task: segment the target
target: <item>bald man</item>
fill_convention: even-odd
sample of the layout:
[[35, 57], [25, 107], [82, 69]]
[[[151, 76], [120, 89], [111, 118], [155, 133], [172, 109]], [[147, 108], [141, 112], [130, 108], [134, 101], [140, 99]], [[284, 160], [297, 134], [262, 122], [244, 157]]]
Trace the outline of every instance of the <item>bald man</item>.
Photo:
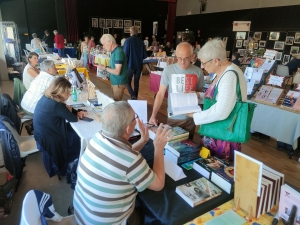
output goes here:
[[[183, 115], [170, 116], [171, 108], [170, 93], [179, 92], [190, 92], [192, 91], [197, 92], [198, 99], [200, 95], [198, 92], [201, 92], [204, 85], [204, 76], [202, 70], [198, 67], [190, 63], [193, 52], [193, 48], [188, 42], [182, 42], [177, 46], [176, 51], [176, 56], [178, 60], [176, 64], [169, 65], [164, 69], [160, 84], [159, 90], [156, 96], [155, 100], [152, 114], [149, 123], [157, 125], [158, 121], [156, 118], [158, 112], [161, 106], [166, 90], [168, 89], [169, 98], [168, 99], [168, 115], [169, 115], [167, 124], [173, 127], [178, 126], [188, 131], [189, 131], [189, 138], [193, 139], [194, 134], [195, 130], [195, 125], [193, 119]], [[177, 74], [184, 74], [189, 76], [184, 79], [175, 80], [175, 81], [180, 83], [172, 83], [172, 76], [175, 76]], [[179, 86], [183, 88], [175, 89]]]

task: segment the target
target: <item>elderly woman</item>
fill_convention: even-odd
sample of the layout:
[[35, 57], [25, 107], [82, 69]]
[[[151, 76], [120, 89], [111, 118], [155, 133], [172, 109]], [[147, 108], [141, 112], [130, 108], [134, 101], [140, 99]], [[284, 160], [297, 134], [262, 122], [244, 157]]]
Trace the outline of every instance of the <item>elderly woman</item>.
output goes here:
[[32, 48], [34, 52], [38, 53], [41, 52], [41, 47], [42, 47], [41, 43], [42, 44], [40, 39], [38, 38], [36, 33], [33, 33], [32, 35], [33, 39], [31, 41], [31, 48]]
[[39, 57], [37, 53], [33, 52], [30, 52], [27, 58], [28, 63], [25, 67], [23, 73], [23, 83], [26, 89], [26, 91], [29, 87], [31, 83], [34, 79], [39, 73], [41, 71], [39, 71], [37, 66], [38, 66], [39, 59], [37, 58]]
[[51, 177], [57, 174], [65, 175], [67, 164], [77, 158], [78, 158], [80, 151], [80, 139], [68, 122], [78, 122], [78, 117], [82, 118], [86, 113], [82, 111], [78, 111], [67, 105], [65, 102], [69, 97], [71, 92], [71, 85], [69, 81], [63, 77], [59, 77], [52, 82], [50, 86], [46, 90], [44, 96], [40, 99], [35, 108], [33, 121], [34, 127], [34, 136], [39, 150], [43, 152], [43, 161], [46, 169], [50, 177]]
[[[234, 107], [237, 100], [236, 87], [237, 82], [239, 82], [242, 96], [242, 101], [247, 101], [246, 85], [246, 81], [242, 72], [239, 67], [227, 60], [225, 46], [221, 40], [213, 39], [205, 44], [198, 53], [198, 57], [201, 62], [201, 68], [206, 70], [209, 73], [215, 73], [215, 78], [203, 96], [200, 92], [200, 99], [207, 98], [213, 98], [216, 87], [218, 85], [218, 92], [216, 96], [217, 102], [208, 109], [203, 111], [192, 114], [196, 125], [208, 124], [225, 119], [229, 116]], [[201, 136], [201, 144], [211, 150], [211, 154], [223, 159], [227, 159], [233, 162], [234, 156], [234, 150], [241, 151], [241, 143], [234, 143], [215, 139], [205, 136]], [[238, 79], [235, 73], [235, 71], [238, 75]]]

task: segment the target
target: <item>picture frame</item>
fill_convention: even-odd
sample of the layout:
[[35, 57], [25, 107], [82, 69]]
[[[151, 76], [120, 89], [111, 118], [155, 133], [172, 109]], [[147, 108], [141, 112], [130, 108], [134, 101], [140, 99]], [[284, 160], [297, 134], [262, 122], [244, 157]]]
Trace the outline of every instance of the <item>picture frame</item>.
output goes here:
[[103, 28], [103, 34], [109, 34], [109, 29], [107, 28]]
[[254, 49], [258, 49], [258, 44], [259, 43], [255, 42], [253, 47]]
[[112, 19], [106, 19], [106, 28], [112, 28]]
[[282, 63], [284, 64], [289, 62], [290, 60], [290, 55], [284, 55], [283, 58]]
[[241, 48], [243, 43], [243, 40], [236, 40], [236, 48]]
[[236, 35], [236, 39], [241, 39], [245, 40], [246, 38], [246, 32], [237, 32]]
[[254, 39], [258, 40], [262, 40], [261, 39], [262, 32], [255, 32], [254, 35]]
[[137, 20], [134, 20], [134, 26], [139, 27], [141, 27], [141, 21]]
[[124, 20], [124, 28], [127, 27], [131, 27], [132, 25], [132, 21], [130, 20]]
[[287, 36], [285, 41], [285, 45], [293, 45], [294, 39], [294, 37], [292, 36]]
[[282, 52], [277, 52], [275, 56], [275, 60], [277, 60], [281, 61], [282, 56]]
[[282, 41], [275, 41], [274, 45], [274, 49], [279, 50], [283, 50], [284, 48], [284, 42]]
[[270, 32], [269, 40], [273, 40], [277, 41], [278, 40], [280, 36], [280, 32]]
[[106, 26], [106, 20], [103, 18], [99, 18], [99, 28], [105, 28]]
[[118, 19], [113, 19], [113, 28], [119, 28], [119, 26]]
[[[290, 54], [293, 55], [294, 54], [298, 54], [299, 52], [299, 47], [297, 46], [291, 46]], [[295, 43], [295, 42], [294, 41], [294, 43]]]
[[119, 20], [118, 21], [118, 28], [123, 28], [123, 20], [121, 19]]
[[264, 48], [266, 45], [266, 41], [262, 40], [260, 41], [259, 42], [258, 47]]
[[[124, 33], [130, 33], [130, 27], [124, 27]], [[125, 26], [125, 23], [124, 24]]]
[[230, 51], [226, 51], [226, 57], [229, 58], [230, 56]]
[[246, 49], [238, 49], [238, 51], [240, 54], [240, 56], [244, 56], [246, 51]]
[[249, 40], [248, 39], [243, 41], [243, 46], [246, 47], [248, 46]]
[[295, 37], [294, 42], [296, 44], [300, 44], [300, 33], [295, 33]]
[[92, 27], [97, 28], [98, 28], [98, 18], [92, 18]]
[[138, 33], [141, 33], [141, 27], [138, 27]]

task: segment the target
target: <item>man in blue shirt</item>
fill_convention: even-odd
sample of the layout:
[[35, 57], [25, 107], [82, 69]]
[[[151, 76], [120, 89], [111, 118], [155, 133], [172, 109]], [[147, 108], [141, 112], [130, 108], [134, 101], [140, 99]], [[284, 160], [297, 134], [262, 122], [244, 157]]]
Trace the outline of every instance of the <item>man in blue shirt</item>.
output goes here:
[[[135, 100], [138, 98], [139, 82], [140, 77], [143, 65], [143, 59], [147, 58], [147, 53], [145, 49], [143, 41], [138, 38], [137, 36], [138, 32], [138, 28], [134, 26], [130, 28], [130, 33], [131, 37], [127, 38], [124, 44], [123, 49], [127, 57], [128, 67], [127, 73], [128, 77], [128, 81], [127, 88], [129, 93], [131, 97], [131, 99]], [[131, 84], [132, 78], [134, 75], [134, 90], [132, 89]]]

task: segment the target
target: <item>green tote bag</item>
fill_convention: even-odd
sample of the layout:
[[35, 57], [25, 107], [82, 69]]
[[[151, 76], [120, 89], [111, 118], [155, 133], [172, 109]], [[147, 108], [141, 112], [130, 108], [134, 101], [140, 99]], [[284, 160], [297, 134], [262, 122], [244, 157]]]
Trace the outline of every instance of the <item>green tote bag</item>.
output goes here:
[[[220, 140], [231, 142], [235, 142], [244, 143], [250, 140], [250, 127], [253, 115], [254, 110], [256, 106], [254, 103], [244, 102], [242, 100], [241, 92], [240, 88], [239, 77], [236, 71], [232, 70], [228, 70], [234, 72], [237, 77], [236, 91], [237, 95], [237, 101], [232, 111], [228, 117], [224, 120], [214, 122], [207, 124], [200, 125], [200, 128], [198, 132], [202, 135], [206, 136]], [[216, 95], [218, 91], [218, 85], [217, 85], [212, 99], [206, 98], [204, 100], [204, 110], [209, 109], [212, 105], [216, 103]]]

